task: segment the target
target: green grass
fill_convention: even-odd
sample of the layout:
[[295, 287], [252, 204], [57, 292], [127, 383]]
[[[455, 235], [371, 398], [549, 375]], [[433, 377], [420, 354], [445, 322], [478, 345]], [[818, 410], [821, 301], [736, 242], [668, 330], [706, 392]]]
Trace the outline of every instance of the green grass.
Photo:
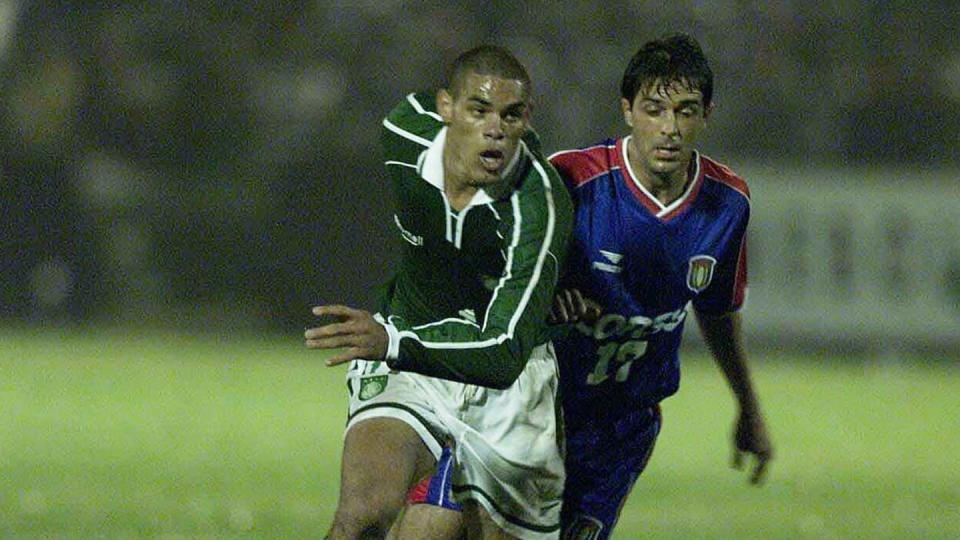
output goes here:
[[[320, 355], [301, 348], [300, 338], [233, 338], [147, 332], [6, 329], [0, 337], [0, 538], [64, 538], [286, 538], [319, 537], [329, 523], [336, 501], [345, 398], [344, 369], [323, 367]], [[819, 363], [803, 358], [757, 358], [753, 364], [778, 453], [765, 486], [756, 489], [728, 465], [733, 403], [715, 367], [701, 358], [687, 359], [681, 393], [664, 403], [665, 427], [652, 461], [625, 508], [616, 538], [899, 538], [960, 538], [960, 369], [947, 363], [891, 365], [858, 361]]]

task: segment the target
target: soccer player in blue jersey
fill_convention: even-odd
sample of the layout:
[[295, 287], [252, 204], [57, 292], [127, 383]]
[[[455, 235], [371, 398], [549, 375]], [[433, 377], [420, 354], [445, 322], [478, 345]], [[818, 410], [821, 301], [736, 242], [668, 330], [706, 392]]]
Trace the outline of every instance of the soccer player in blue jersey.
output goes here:
[[[558, 296], [555, 320], [577, 323], [573, 332], [555, 342], [560, 363], [567, 450], [563, 518], [565, 539], [607, 539], [616, 522], [622, 505], [649, 458], [661, 426], [659, 402], [677, 391], [680, 379], [679, 348], [688, 306], [691, 302], [706, 342], [734, 393], [739, 410], [734, 433], [734, 465], [740, 467], [746, 454], [756, 457], [750, 481], [760, 483], [773, 452], [747, 365], [741, 333], [741, 309], [746, 289], [746, 232], [750, 206], [748, 185], [730, 169], [694, 150], [712, 109], [713, 74], [699, 45], [690, 36], [676, 35], [646, 43], [631, 59], [621, 82], [621, 107], [631, 134], [585, 148], [555, 153], [550, 159], [566, 181], [576, 204], [575, 241], [568, 264], [566, 291]], [[596, 317], [586, 317], [588, 304], [580, 298], [595, 300], [602, 312]]]
[[[749, 214], [749, 191], [744, 181], [725, 166], [694, 150], [712, 109], [713, 75], [700, 46], [689, 36], [676, 35], [646, 43], [631, 59], [621, 82], [621, 107], [631, 134], [588, 147], [556, 153], [549, 159], [565, 179], [576, 205], [574, 241], [568, 261], [564, 289], [556, 295], [553, 322], [575, 324], [571, 332], [555, 341], [559, 362], [566, 437], [566, 479], [562, 517], [564, 540], [608, 539], [629, 493], [648, 461], [661, 426], [659, 402], [677, 391], [680, 377], [678, 353], [688, 305], [692, 304], [707, 344], [736, 397], [739, 410], [734, 432], [734, 465], [739, 468], [748, 454], [755, 457], [750, 482], [760, 483], [773, 452], [747, 366], [741, 332], [740, 310], [746, 291], [746, 231]], [[414, 502], [433, 503], [424, 489]], [[456, 535], [448, 529], [434, 538], [450, 538]]]

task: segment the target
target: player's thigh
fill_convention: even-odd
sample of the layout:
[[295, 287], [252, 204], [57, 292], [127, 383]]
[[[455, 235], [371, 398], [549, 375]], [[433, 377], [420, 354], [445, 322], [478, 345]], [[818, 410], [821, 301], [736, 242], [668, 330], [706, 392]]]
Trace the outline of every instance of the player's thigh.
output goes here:
[[512, 540], [521, 538], [509, 533], [503, 529], [500, 523], [492, 517], [485, 507], [475, 501], [471, 500], [465, 502], [463, 506], [463, 518], [467, 540]]
[[347, 375], [349, 398], [349, 416], [345, 438], [342, 465], [340, 505], [389, 506], [399, 511], [408, 490], [418, 479], [432, 472], [441, 448], [442, 433], [438, 429], [438, 422], [432, 414], [431, 404], [425, 400], [416, 382], [409, 374], [391, 373], [384, 362], [361, 361], [353, 362]]
[[460, 511], [427, 504], [416, 504], [418, 505], [407, 506], [401, 517], [391, 530], [386, 540], [460, 540], [465, 537], [462, 525], [462, 516]]
[[407, 491], [415, 481], [433, 470], [435, 459], [416, 431], [406, 423], [390, 417], [378, 417], [364, 420], [351, 427], [345, 436], [342, 464], [341, 490], [344, 495], [361, 497], [369, 502], [372, 495], [375, 500], [381, 499], [380, 493], [402, 504]]
[[636, 481], [645, 468], [653, 451], [660, 427], [659, 408], [653, 408], [648, 411], [637, 411], [626, 418], [630, 425], [620, 422], [617, 426], [593, 425], [568, 431], [566, 465], [567, 476], [564, 491], [562, 518], [564, 539], [604, 540], [609, 537], [618, 520], [620, 512]]

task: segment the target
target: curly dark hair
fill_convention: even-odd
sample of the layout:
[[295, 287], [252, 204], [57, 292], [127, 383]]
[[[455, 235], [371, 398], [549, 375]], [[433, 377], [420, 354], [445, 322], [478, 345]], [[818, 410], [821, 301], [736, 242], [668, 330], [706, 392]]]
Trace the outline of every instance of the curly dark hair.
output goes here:
[[713, 73], [700, 46], [694, 38], [685, 34], [673, 34], [645, 43], [631, 59], [624, 73], [621, 85], [621, 95], [632, 104], [639, 92], [656, 86], [663, 88], [678, 85], [690, 90], [699, 90], [702, 94], [705, 108], [710, 106], [713, 92]]

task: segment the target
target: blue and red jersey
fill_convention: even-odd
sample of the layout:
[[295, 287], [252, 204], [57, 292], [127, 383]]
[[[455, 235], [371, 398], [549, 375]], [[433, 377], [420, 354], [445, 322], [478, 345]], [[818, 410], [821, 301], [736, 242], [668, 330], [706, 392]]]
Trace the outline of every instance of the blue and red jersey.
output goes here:
[[576, 206], [574, 238], [564, 285], [578, 289], [604, 306], [602, 317], [593, 325], [578, 324], [575, 331], [555, 341], [560, 367], [562, 396], [568, 430], [592, 422], [619, 424], [618, 418], [648, 407], [675, 393], [679, 383], [679, 347], [689, 301], [700, 313], [717, 314], [738, 310], [744, 302], [747, 275], [745, 235], [749, 214], [749, 192], [745, 182], [725, 166], [695, 152], [691, 179], [680, 198], [666, 206], [651, 195], [632, 172], [625, 154], [629, 138], [608, 139], [597, 146], [555, 153], [550, 159], [567, 184]]

